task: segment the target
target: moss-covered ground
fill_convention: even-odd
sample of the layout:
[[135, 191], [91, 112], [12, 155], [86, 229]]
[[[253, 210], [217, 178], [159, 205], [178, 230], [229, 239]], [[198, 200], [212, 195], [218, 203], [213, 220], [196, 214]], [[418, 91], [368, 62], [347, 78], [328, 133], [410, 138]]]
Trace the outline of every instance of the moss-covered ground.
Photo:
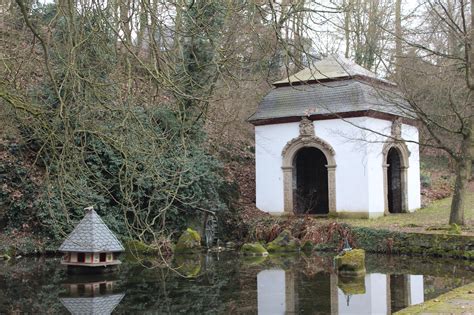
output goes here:
[[474, 282], [471, 283], [448, 292], [436, 298], [417, 305], [406, 308], [396, 313], [397, 315], [414, 314], [474, 314]]

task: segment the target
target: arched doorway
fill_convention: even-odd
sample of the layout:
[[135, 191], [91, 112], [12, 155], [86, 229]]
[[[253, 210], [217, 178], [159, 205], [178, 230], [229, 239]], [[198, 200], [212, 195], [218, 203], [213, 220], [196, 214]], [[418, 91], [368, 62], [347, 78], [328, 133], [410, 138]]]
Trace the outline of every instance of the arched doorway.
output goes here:
[[323, 152], [315, 147], [304, 147], [297, 151], [293, 163], [293, 167], [294, 171], [293, 176], [293, 194], [294, 210], [296, 214], [328, 214], [329, 210], [328, 185], [328, 172], [326, 166], [328, 162]]
[[[288, 214], [293, 214], [299, 211], [296, 200], [295, 191], [298, 185], [298, 181], [302, 184], [308, 181], [310, 182], [309, 188], [311, 188], [311, 179], [306, 179], [309, 174], [318, 177], [317, 173], [325, 175], [318, 175], [324, 179], [323, 185], [317, 184], [325, 187], [325, 193], [320, 194], [324, 196], [318, 204], [321, 204], [320, 209], [312, 208], [310, 213], [336, 213], [336, 173], [335, 152], [331, 146], [323, 140], [315, 136], [307, 136], [301, 135], [289, 141], [283, 149], [282, 154], [282, 164], [284, 191], [284, 211]], [[304, 170], [315, 168], [313, 173]], [[298, 166], [300, 175], [298, 180]], [[306, 162], [314, 159], [314, 162]], [[324, 207], [324, 212], [321, 211]], [[307, 164], [314, 164], [312, 166]]]
[[387, 177], [388, 209], [389, 213], [402, 213], [402, 184], [401, 173], [401, 155], [399, 151], [394, 147], [389, 149], [387, 156]]
[[406, 145], [403, 141], [391, 141], [384, 144], [383, 155], [383, 167], [385, 202], [385, 214], [396, 213], [404, 213], [408, 212], [408, 203], [407, 170], [409, 166], [409, 159], [410, 153]]

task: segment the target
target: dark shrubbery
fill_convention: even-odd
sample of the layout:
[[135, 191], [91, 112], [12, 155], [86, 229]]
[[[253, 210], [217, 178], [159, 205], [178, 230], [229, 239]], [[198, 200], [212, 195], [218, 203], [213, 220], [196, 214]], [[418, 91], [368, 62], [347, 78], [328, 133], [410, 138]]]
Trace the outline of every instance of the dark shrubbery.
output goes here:
[[[2, 200], [5, 200], [6, 214], [9, 227], [20, 227], [25, 223], [37, 220], [41, 231], [54, 239], [59, 239], [72, 229], [73, 223], [83, 216], [83, 207], [90, 205], [100, 206], [98, 212], [114, 231], [123, 236], [128, 235], [150, 241], [157, 235], [167, 235], [184, 228], [189, 221], [201, 217], [202, 210], [225, 211], [236, 196], [230, 192], [232, 184], [224, 181], [222, 165], [212, 156], [207, 153], [203, 144], [204, 136], [192, 128], [184, 129], [172, 111], [138, 107], [120, 109], [115, 113], [92, 120], [92, 113], [86, 121], [79, 115], [75, 121], [74, 136], [52, 146], [51, 142], [40, 141], [41, 150], [36, 153], [46, 171], [44, 186], [35, 186], [28, 178], [26, 169], [17, 165], [13, 166], [2, 164], [2, 181], [9, 181], [9, 187], [23, 191], [18, 201], [14, 194], [2, 190]], [[24, 127], [23, 133], [36, 134], [39, 131]], [[62, 128], [51, 122], [51, 128]]]

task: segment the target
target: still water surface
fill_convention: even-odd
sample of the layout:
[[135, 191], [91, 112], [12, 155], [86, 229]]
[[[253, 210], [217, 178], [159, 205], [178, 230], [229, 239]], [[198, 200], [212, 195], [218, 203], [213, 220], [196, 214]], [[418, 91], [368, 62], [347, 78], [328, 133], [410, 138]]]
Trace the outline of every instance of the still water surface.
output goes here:
[[333, 269], [332, 257], [326, 254], [309, 256], [303, 254], [295, 256], [245, 259], [234, 253], [212, 253], [205, 255], [174, 259], [173, 266], [181, 266], [181, 275], [167, 268], [147, 268], [139, 264], [123, 263], [117, 273], [98, 276], [69, 276], [59, 264], [59, 258], [40, 259], [28, 258], [9, 263], [0, 262], [0, 313], [63, 314], [170, 314], [389, 314], [403, 308], [435, 297], [451, 289], [474, 281], [474, 268], [468, 262], [415, 257], [393, 257], [378, 255], [368, 255], [366, 259], [367, 275], [358, 279], [338, 278]]

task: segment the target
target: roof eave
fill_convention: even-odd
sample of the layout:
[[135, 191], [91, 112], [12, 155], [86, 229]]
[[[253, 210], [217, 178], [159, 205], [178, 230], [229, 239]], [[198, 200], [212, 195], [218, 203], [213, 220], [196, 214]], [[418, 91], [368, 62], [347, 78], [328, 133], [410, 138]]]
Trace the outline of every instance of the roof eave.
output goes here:
[[296, 81], [292, 82], [288, 81], [284, 82], [280, 81], [275, 82], [272, 84], [275, 88], [288, 86], [292, 86], [305, 85], [323, 83], [328, 82], [348, 80], [354, 79], [361, 80], [368, 82], [379, 83], [390, 86], [395, 87], [398, 85], [392, 81], [361, 75], [345, 75], [343, 76], [336, 77], [321, 79], [315, 79], [304, 81]]
[[[354, 111], [336, 113], [316, 114], [306, 116], [310, 120], [315, 121], [320, 120], [341, 119], [359, 117], [368, 117], [391, 121], [392, 121], [398, 118], [402, 118], [402, 123], [409, 125], [416, 126], [418, 125], [418, 121], [414, 119], [390, 113], [380, 111], [372, 110], [362, 110], [358, 111]], [[284, 123], [299, 122], [303, 116], [289, 116], [268, 118], [254, 119], [249, 119], [248, 122], [255, 126], [278, 124]]]
[[67, 253], [67, 252], [72, 253], [76, 252], [81, 253], [96, 253], [113, 252], [111, 253], [118, 252], [124, 252], [125, 250], [126, 249], [116, 250], [101, 250], [93, 249], [95, 250], [87, 249], [74, 249], [76, 250], [62, 249], [57, 250], [60, 252]]

